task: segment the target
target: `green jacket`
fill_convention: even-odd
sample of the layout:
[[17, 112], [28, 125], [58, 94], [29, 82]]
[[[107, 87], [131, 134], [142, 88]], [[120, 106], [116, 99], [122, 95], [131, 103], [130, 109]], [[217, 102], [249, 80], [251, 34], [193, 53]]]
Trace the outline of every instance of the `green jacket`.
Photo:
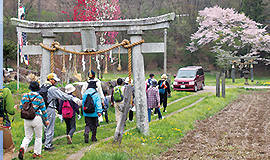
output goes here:
[[8, 114], [13, 115], [15, 114], [15, 110], [14, 105], [15, 105], [14, 100], [12, 96], [12, 95], [11, 91], [7, 88], [3, 88], [2, 90], [1, 88], [0, 97], [0, 117], [4, 117], [3, 120], [4, 118], [3, 122], [3, 126], [9, 127], [10, 125], [11, 127], [11, 123], [9, 119]]

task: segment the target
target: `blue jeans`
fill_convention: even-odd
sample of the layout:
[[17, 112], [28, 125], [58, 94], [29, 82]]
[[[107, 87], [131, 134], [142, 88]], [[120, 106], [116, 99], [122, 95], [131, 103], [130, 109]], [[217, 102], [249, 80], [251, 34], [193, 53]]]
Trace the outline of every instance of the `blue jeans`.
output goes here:
[[[149, 123], [151, 120], [151, 110], [154, 108], [148, 108], [148, 115]], [[158, 113], [158, 118], [161, 119], [162, 119], [162, 117], [161, 113], [160, 108], [156, 108], [156, 109]]]

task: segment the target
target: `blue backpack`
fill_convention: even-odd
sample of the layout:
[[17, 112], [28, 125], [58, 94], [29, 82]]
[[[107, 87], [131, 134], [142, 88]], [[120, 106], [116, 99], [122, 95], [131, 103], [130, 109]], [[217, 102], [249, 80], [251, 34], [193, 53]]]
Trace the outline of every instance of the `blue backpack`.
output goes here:
[[[160, 88], [159, 91], [160, 94], [165, 94], [165, 88]], [[161, 87], [163, 83], [164, 82], [160, 83], [160, 87]]]

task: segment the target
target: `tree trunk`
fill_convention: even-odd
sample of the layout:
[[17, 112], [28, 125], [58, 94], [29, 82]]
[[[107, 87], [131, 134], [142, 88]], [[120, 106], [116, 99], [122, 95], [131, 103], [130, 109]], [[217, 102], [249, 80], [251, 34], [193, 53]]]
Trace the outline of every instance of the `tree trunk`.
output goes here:
[[119, 142], [120, 145], [121, 143], [121, 142], [123, 135], [124, 128], [127, 116], [128, 113], [130, 108], [131, 108], [131, 104], [130, 104], [132, 92], [132, 87], [130, 84], [126, 86], [124, 94], [124, 106], [123, 106], [120, 118], [120, 120], [117, 125], [114, 136], [114, 142]]

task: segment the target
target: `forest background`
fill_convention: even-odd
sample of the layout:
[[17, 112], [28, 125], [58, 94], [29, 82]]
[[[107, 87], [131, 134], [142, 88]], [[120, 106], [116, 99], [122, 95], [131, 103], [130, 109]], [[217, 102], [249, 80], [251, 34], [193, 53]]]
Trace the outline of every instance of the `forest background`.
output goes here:
[[[138, 18], [153, 17], [172, 12], [176, 14], [175, 20], [171, 22], [167, 37], [167, 67], [168, 73], [175, 74], [178, 68], [181, 67], [191, 65], [200, 65], [204, 67], [206, 71], [215, 71], [220, 69], [216, 63], [215, 54], [210, 52], [210, 48], [204, 47], [204, 48], [192, 53], [186, 50], [186, 48], [190, 41], [190, 36], [198, 30], [198, 24], [196, 21], [198, 15], [198, 11], [202, 10], [206, 7], [211, 7], [218, 5], [223, 8], [235, 8], [236, 11], [240, 12], [244, 12], [246, 16], [257, 22], [261, 23], [265, 26], [269, 25], [270, 21], [270, 6], [269, 4], [270, 0], [215, 0], [136, 0], [130, 1], [126, 0], [122, 0], [118, 2], [121, 11], [120, 15], [122, 19], [133, 19]], [[48, 0], [44, 1], [38, 0], [21, 0], [25, 8], [26, 20], [35, 21], [67, 21], [68, 18], [66, 13], [72, 14], [74, 10], [74, 6], [79, 4], [77, 0]], [[11, 24], [10, 18], [17, 17], [18, 1], [16, 0], [4, 0], [3, 4], [4, 8], [3, 16], [4, 18], [3, 24], [4, 54], [4, 66], [16, 68], [17, 40], [16, 27]], [[163, 72], [163, 53], [159, 54], [144, 54], [145, 71], [150, 71]], [[143, 36], [147, 43], [156, 42], [164, 42], [164, 37], [163, 30], [157, 30], [153, 31], [147, 31]], [[75, 34], [71, 33], [69, 34], [58, 34], [56, 40], [63, 44], [81, 44], [81, 40]], [[30, 56], [30, 65], [27, 66], [21, 62], [20, 66], [26, 68], [39, 71], [40, 69], [40, 56]], [[260, 62], [254, 68], [255, 74], [257, 76], [270, 74], [269, 70], [270, 66], [267, 66]], [[27, 37], [29, 44], [37, 44], [42, 42], [40, 35], [28, 34]], [[122, 69], [125, 71], [127, 64], [126, 54], [121, 56]], [[124, 33], [118, 33], [116, 39], [121, 42], [124, 39], [129, 37]], [[117, 65], [110, 65], [108, 71], [116, 71]], [[110, 3], [110, 0], [98, 0], [103, 2]], [[82, 71], [82, 67], [78, 67], [78, 72]], [[78, 66], [80, 66], [80, 56], [78, 59]], [[270, 31], [267, 27], [268, 32]]]

